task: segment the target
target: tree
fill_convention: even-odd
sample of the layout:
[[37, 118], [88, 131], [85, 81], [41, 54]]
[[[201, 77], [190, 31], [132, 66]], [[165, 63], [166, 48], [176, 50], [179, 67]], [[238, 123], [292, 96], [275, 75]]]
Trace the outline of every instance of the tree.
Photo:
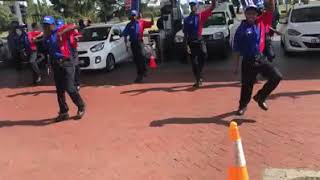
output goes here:
[[96, 3], [95, 0], [78, 0], [74, 1], [66, 0], [50, 0], [55, 10], [62, 13], [64, 17], [79, 17], [83, 16], [85, 17], [94, 14], [93, 12], [96, 10], [96, 6], [95, 8]]
[[115, 13], [120, 17], [121, 16], [125, 15], [124, 0], [97, 0], [97, 4], [100, 10], [98, 15], [102, 21], [107, 21], [113, 17]]
[[10, 10], [8, 6], [2, 5], [0, 7], [0, 31], [4, 31], [8, 30], [10, 22], [11, 22], [11, 18], [12, 18]]

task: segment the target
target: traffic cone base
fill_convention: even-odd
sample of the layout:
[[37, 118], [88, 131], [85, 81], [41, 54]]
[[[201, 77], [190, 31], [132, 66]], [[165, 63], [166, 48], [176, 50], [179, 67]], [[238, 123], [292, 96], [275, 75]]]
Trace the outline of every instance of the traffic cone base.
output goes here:
[[249, 180], [249, 178], [248, 174], [247, 167], [233, 167], [229, 168], [228, 176], [228, 180]]
[[156, 60], [155, 62], [155, 57], [154, 56], [150, 56], [150, 60], [149, 67], [153, 69], [156, 69], [157, 67]]

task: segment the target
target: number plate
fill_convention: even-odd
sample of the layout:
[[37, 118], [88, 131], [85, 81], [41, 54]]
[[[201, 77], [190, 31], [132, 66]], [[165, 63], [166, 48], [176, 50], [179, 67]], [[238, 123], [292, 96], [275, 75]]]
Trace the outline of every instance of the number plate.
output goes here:
[[320, 43], [320, 39], [313, 39], [312, 38], [311, 43]]

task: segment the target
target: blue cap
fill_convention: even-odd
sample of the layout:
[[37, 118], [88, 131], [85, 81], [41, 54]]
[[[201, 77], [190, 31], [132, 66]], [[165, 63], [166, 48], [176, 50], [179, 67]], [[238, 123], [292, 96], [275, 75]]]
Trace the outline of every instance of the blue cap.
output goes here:
[[138, 12], [136, 10], [132, 10], [131, 12], [131, 16], [138, 16]]
[[198, 3], [198, 1], [196, 0], [190, 0], [189, 3], [189, 5], [197, 5]]
[[55, 19], [51, 16], [45, 16], [43, 20], [43, 24], [49, 24], [50, 25], [55, 24]]
[[251, 9], [256, 10], [258, 13], [258, 7], [254, 4], [250, 4], [246, 6], [245, 11], [247, 11]]
[[60, 19], [57, 19], [56, 24], [59, 28], [60, 27], [65, 24], [64, 20], [62, 18], [58, 18]]

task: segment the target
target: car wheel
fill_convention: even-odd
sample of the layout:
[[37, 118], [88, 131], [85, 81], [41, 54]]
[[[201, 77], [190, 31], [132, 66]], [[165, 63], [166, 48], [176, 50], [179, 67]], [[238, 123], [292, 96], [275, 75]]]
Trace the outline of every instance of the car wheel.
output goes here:
[[106, 62], [106, 71], [108, 72], [112, 71], [115, 67], [115, 59], [113, 55], [111, 54], [110, 53], [107, 57]]

